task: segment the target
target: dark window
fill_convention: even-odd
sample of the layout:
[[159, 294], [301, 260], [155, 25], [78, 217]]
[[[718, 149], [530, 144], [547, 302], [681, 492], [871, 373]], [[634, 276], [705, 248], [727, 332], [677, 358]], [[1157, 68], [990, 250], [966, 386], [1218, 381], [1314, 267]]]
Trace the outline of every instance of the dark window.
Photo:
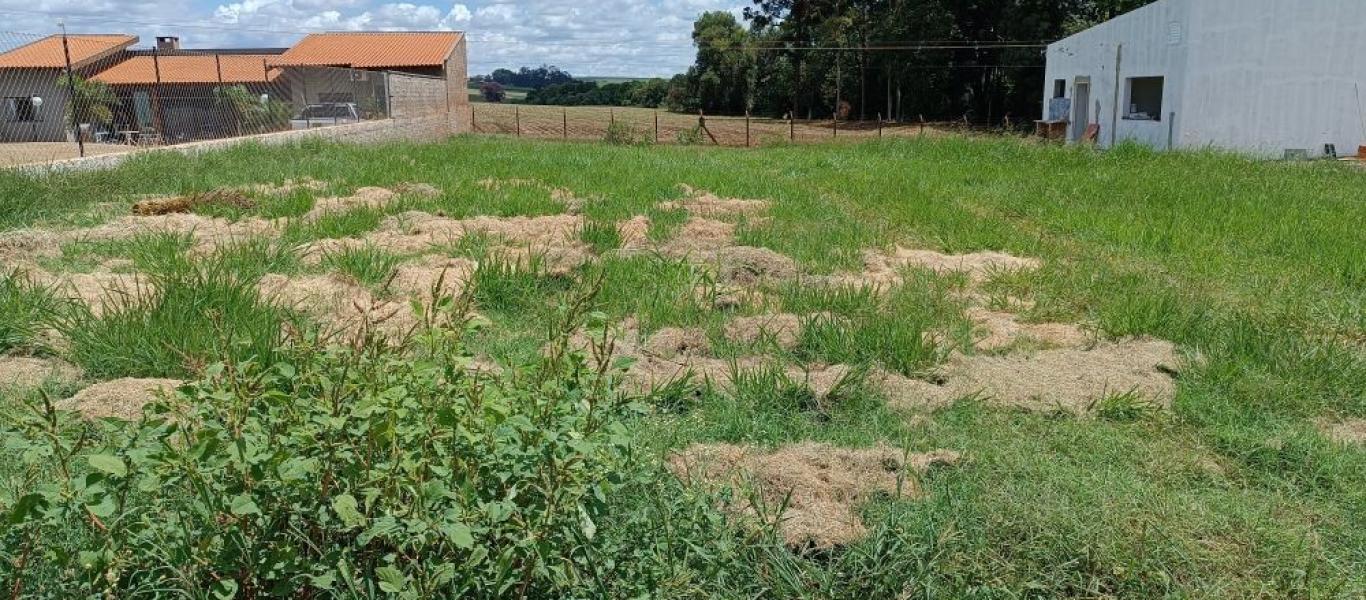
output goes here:
[[5, 100], [5, 113], [8, 120], [20, 122], [32, 122], [41, 120], [38, 109], [33, 104], [32, 98], [28, 97], [7, 97]]
[[349, 106], [344, 105], [310, 105], [303, 112], [300, 118], [310, 119], [354, 118]]
[[1126, 108], [1125, 119], [1134, 120], [1141, 120], [1162, 121], [1162, 116], [1164, 77], [1138, 77], [1128, 79]]
[[1066, 87], [1066, 80], [1062, 79], [1059, 79], [1054, 81], [1054, 89], [1053, 98], [1061, 98], [1065, 97]]

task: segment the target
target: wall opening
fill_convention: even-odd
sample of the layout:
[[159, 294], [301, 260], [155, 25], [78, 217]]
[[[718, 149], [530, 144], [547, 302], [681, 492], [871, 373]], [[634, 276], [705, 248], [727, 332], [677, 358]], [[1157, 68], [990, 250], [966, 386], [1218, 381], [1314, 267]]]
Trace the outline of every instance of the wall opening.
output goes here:
[[1066, 90], [1066, 79], [1057, 79], [1054, 83], [1053, 98], [1064, 98]]
[[5, 118], [9, 121], [14, 122], [36, 122], [41, 120], [39, 117], [39, 110], [31, 97], [10, 97], [4, 99]]
[[1137, 77], [1127, 79], [1126, 92], [1125, 112], [1124, 119], [1131, 120], [1162, 121], [1162, 114], [1164, 83], [1164, 77]]

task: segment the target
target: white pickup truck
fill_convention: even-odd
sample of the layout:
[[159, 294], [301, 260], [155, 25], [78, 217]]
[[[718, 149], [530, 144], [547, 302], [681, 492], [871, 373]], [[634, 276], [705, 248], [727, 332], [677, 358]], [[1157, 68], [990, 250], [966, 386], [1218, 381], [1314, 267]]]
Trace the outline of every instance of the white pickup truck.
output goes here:
[[291, 119], [291, 128], [297, 130], [360, 122], [360, 118], [356, 104], [351, 103], [308, 104], [295, 118]]

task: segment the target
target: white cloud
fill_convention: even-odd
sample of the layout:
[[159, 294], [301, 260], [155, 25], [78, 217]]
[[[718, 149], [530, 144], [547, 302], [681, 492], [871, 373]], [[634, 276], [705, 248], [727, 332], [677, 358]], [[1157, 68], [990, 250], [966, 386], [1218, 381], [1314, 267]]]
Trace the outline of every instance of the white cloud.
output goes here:
[[140, 35], [145, 46], [154, 35], [180, 35], [187, 47], [287, 46], [309, 31], [338, 30], [461, 30], [467, 32], [472, 73], [487, 72], [499, 67], [554, 64], [580, 75], [667, 75], [684, 69], [692, 61], [691, 24], [702, 11], [723, 10], [738, 13], [750, 0], [469, 0], [448, 4], [443, 0], [413, 0], [394, 2], [369, 0], [163, 0], [154, 3], [140, 0], [38, 0], [37, 5], [16, 0], [0, 0], [0, 14], [16, 10], [5, 29], [51, 34], [57, 15], [67, 15], [73, 31], [126, 31]]

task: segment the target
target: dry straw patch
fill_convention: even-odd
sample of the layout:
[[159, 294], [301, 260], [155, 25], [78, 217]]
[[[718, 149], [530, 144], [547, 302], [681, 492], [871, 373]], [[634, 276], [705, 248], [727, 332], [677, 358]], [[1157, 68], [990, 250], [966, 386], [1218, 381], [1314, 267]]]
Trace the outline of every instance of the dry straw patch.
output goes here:
[[1094, 336], [1090, 335], [1078, 325], [1062, 323], [1021, 323], [1015, 314], [990, 310], [979, 307], [969, 307], [965, 315], [975, 324], [974, 345], [978, 350], [989, 351], [998, 350], [1010, 347], [1023, 340], [1031, 340], [1050, 347], [1072, 348], [1085, 346], [1094, 341]]
[[908, 249], [897, 246], [892, 252], [865, 250], [863, 254], [864, 269], [861, 273], [843, 273], [814, 279], [819, 283], [886, 289], [903, 283], [902, 271], [908, 268], [926, 269], [939, 274], [965, 274], [971, 283], [981, 283], [996, 273], [1023, 270], [1036, 270], [1042, 266], [1042, 261], [1036, 258], [1020, 257], [992, 251], [953, 255], [928, 250]]
[[1366, 419], [1349, 418], [1340, 421], [1320, 420], [1317, 423], [1320, 431], [1329, 438], [1341, 444], [1350, 445], [1366, 445]]
[[356, 190], [351, 196], [329, 197], [316, 200], [312, 209], [303, 215], [304, 221], [312, 221], [327, 215], [343, 213], [353, 210], [362, 208], [380, 210], [390, 205], [399, 195], [395, 192], [386, 188], [374, 187], [363, 187]]
[[661, 203], [660, 208], [666, 210], [684, 210], [694, 217], [717, 219], [752, 218], [761, 216], [766, 213], [770, 205], [769, 201], [721, 197], [703, 190], [697, 190], [685, 184], [680, 184], [679, 187], [686, 197], [680, 200]]
[[804, 316], [788, 313], [776, 313], [734, 318], [725, 325], [724, 334], [729, 341], [741, 344], [752, 345], [765, 340], [770, 340], [782, 349], [791, 349], [796, 346], [806, 325], [821, 320], [831, 320], [836, 317], [828, 313], [817, 313]]
[[1079, 415], [1087, 413], [1097, 401], [1109, 395], [1133, 393], [1159, 406], [1168, 407], [1175, 393], [1174, 376], [1180, 361], [1175, 348], [1169, 341], [1138, 339], [1129, 341], [1100, 343], [1089, 349], [1072, 348], [1045, 350], [1028, 355], [984, 356], [954, 355], [941, 370], [939, 384], [887, 374], [880, 377], [883, 390], [893, 406], [913, 409], [936, 408], [965, 397], [979, 396], [989, 403], [1040, 411], [1061, 410]]
[[71, 382], [79, 380], [83, 374], [80, 368], [59, 359], [47, 358], [0, 356], [0, 389], [27, 389], [41, 386], [45, 381]]
[[647, 216], [638, 215], [617, 224], [617, 230], [621, 243], [621, 249], [629, 251], [645, 249], [649, 244], [648, 234], [651, 222]]
[[36, 270], [32, 274], [33, 282], [51, 288], [60, 296], [82, 303], [90, 309], [92, 315], [97, 317], [102, 315], [110, 309], [128, 305], [132, 301], [153, 293], [156, 288], [149, 278], [139, 273], [114, 273], [102, 271], [87, 273], [68, 273], [54, 274]]
[[[961, 457], [957, 452], [942, 450], [926, 453], [909, 453], [883, 446], [867, 449], [847, 449], [824, 444], [807, 442], [767, 452], [741, 446], [722, 444], [695, 445], [670, 457], [667, 467], [684, 482], [705, 487], [743, 489], [752, 486], [765, 511], [774, 511], [786, 504], [784, 512], [777, 516], [779, 532], [790, 547], [823, 549], [851, 544], [868, 534], [856, 510], [862, 503], [879, 496], [919, 498], [925, 494], [917, 478], [934, 466], [955, 464]], [[727, 506], [736, 514], [752, 517], [759, 511], [742, 496], [738, 496]]]
[[310, 276], [296, 279], [277, 274], [268, 274], [258, 283], [258, 292], [266, 302], [304, 314], [322, 324], [326, 333], [353, 336], [369, 329], [387, 338], [396, 339], [410, 331], [418, 323], [409, 303], [389, 301], [377, 298], [362, 286], [348, 279], [334, 275]]
[[464, 290], [471, 276], [478, 266], [477, 262], [463, 258], [455, 258], [439, 255], [428, 255], [398, 266], [387, 288], [406, 297], [425, 298], [431, 297], [434, 291], [441, 296], [459, 296]]
[[130, 421], [140, 419], [144, 406], [168, 394], [185, 383], [179, 380], [166, 379], [125, 378], [98, 383], [85, 388], [72, 397], [56, 404], [57, 408], [79, 412], [84, 418], [93, 419], [110, 417]]

